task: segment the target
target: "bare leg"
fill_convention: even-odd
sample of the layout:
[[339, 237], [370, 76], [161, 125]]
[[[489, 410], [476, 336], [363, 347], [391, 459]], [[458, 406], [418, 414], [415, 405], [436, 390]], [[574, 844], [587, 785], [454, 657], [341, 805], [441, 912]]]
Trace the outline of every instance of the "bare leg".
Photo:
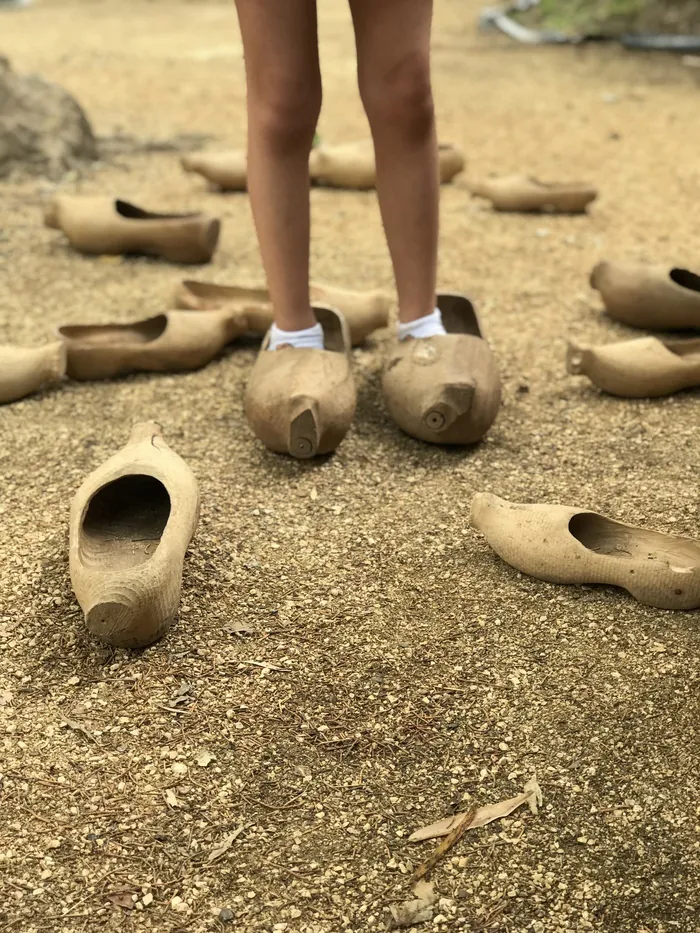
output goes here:
[[316, 325], [309, 298], [309, 255], [310, 225], [308, 160], [321, 105], [322, 92], [318, 53], [316, 0], [236, 0], [246, 64], [248, 116], [248, 189], [277, 326], [286, 331], [299, 330]]
[[432, 312], [435, 306], [439, 203], [439, 184], [435, 122], [430, 79], [430, 36], [433, 0], [349, 0], [355, 28], [360, 93], [371, 127], [376, 153], [378, 195], [398, 292], [400, 321], [409, 322]]

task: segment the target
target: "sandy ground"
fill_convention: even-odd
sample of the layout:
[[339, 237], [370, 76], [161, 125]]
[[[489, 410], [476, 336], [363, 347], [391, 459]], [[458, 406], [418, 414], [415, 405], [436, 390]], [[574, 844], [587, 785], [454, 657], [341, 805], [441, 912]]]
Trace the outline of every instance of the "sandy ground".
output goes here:
[[[242, 392], [256, 349], [236, 347], [201, 372], [174, 377], [135, 377], [102, 384], [70, 384], [0, 411], [0, 638], [1, 808], [0, 815], [0, 926], [9, 932], [112, 930], [369, 931], [385, 929], [387, 905], [410, 897], [410, 873], [435, 844], [409, 845], [410, 831], [456, 810], [513, 796], [535, 771], [544, 792], [544, 808], [469, 833], [433, 873], [441, 897], [432, 926], [442, 930], [662, 932], [699, 930], [698, 615], [648, 610], [613, 588], [552, 586], [521, 576], [498, 560], [467, 522], [471, 495], [485, 489], [515, 500], [568, 502], [687, 536], [698, 533], [698, 395], [632, 403], [606, 397], [564, 373], [565, 337], [604, 341], [628, 333], [603, 316], [586, 274], [603, 257], [697, 265], [700, 126], [695, 75], [668, 57], [638, 57], [603, 48], [532, 51], [474, 31], [479, 0], [437, 0], [434, 65], [441, 138], [466, 147], [471, 175], [525, 169], [546, 177], [583, 177], [598, 181], [603, 195], [588, 218], [501, 217], [468, 196], [462, 181], [444, 189], [440, 283], [474, 296], [503, 369], [504, 409], [485, 443], [473, 450], [438, 450], [401, 435], [385, 414], [378, 386], [385, 334], [354, 354], [360, 401], [356, 424], [335, 457], [308, 465], [269, 454], [253, 438], [242, 415]], [[188, 132], [212, 133], [219, 147], [244, 144], [244, 82], [234, 14], [229, 4], [47, 2], [0, 17], [0, 48], [19, 70], [37, 70], [75, 91], [103, 136], [120, 131], [161, 139]], [[186, 564], [181, 618], [166, 639], [143, 653], [109, 652], [88, 639], [66, 575], [68, 501], [84, 476], [122, 444], [134, 419], [157, 419], [200, 479], [204, 513]], [[183, 269], [145, 260], [114, 261], [79, 257], [39, 223], [46, 181], [17, 182], [1, 186], [0, 341], [40, 343], [59, 322], [127, 320], [164, 310]], [[259, 280], [261, 269], [246, 197], [212, 194], [168, 152], [118, 157], [78, 183], [79, 191], [116, 193], [157, 209], [207, 208], [224, 219], [222, 247], [200, 278]], [[374, 195], [319, 191], [313, 193], [313, 276], [350, 287], [390, 286], [391, 274]], [[354, 84], [353, 45], [345, 3], [321, 0], [322, 46], [326, 93], [320, 133], [328, 140], [346, 141], [366, 134]]]

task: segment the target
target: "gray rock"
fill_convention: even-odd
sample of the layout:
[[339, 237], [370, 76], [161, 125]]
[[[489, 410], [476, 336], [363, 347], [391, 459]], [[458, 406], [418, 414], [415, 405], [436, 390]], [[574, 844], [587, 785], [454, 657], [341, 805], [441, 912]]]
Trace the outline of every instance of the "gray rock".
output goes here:
[[65, 173], [97, 158], [97, 144], [91, 127], [82, 109], [75, 99], [59, 86], [37, 75], [18, 75], [13, 72], [7, 59], [0, 56], [0, 178], [5, 177], [15, 170], [32, 174], [45, 175], [52, 179], [58, 179]]

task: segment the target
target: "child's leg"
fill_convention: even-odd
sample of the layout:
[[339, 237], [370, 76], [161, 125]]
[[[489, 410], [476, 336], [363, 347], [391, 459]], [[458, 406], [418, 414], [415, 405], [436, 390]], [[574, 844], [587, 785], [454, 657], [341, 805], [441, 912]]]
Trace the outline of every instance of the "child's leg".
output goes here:
[[436, 132], [430, 78], [430, 35], [433, 0], [349, 0], [355, 27], [360, 92], [373, 134], [376, 154], [378, 195], [398, 291], [400, 321], [409, 322], [432, 312], [435, 306], [439, 191]]
[[315, 326], [316, 320], [309, 306], [309, 241], [310, 237], [308, 160], [321, 105], [321, 82], [319, 65], [315, 0], [236, 0], [245, 57], [248, 103], [248, 188], [277, 325], [284, 331], [296, 331]]

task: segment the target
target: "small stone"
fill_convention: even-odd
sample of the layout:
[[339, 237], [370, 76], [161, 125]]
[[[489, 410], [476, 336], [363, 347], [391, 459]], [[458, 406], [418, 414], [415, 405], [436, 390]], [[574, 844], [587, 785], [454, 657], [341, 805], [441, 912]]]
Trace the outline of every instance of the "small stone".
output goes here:
[[226, 907], [220, 910], [218, 914], [218, 919], [223, 923], [227, 923], [233, 921], [234, 917], [234, 912], [230, 908]]
[[149, 906], [153, 901], [153, 895], [150, 891], [143, 896], [142, 901], [143, 905], [145, 906]]

